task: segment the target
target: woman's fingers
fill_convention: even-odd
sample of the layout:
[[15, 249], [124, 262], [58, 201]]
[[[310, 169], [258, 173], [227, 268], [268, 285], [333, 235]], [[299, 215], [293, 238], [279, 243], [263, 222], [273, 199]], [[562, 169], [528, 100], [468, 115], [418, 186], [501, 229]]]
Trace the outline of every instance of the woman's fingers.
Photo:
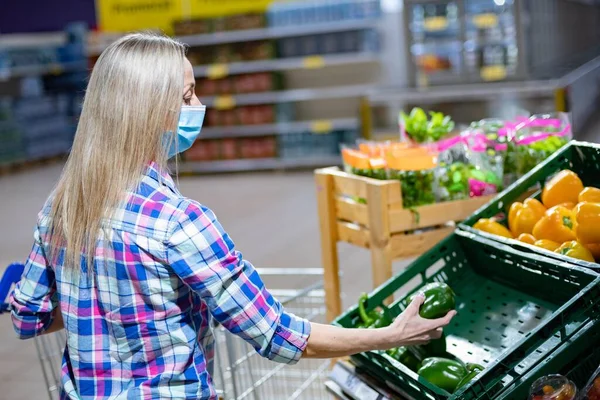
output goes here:
[[425, 299], [425, 296], [421, 293], [419, 293], [408, 306], [405, 311], [406, 315], [410, 317], [417, 315], [418, 315], [420, 307], [423, 303]]
[[448, 325], [457, 313], [455, 310], [451, 310], [443, 317], [436, 319], [431, 320], [427, 320], [429, 323], [429, 327], [433, 330], [438, 328], [442, 328]]

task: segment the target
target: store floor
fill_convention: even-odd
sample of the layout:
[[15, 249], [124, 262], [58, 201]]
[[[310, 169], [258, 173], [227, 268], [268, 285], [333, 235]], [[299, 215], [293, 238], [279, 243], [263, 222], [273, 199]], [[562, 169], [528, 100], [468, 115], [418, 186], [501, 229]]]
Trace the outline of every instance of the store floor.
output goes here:
[[[179, 180], [180, 188], [185, 195], [199, 201], [213, 209], [239, 249], [255, 266], [263, 268], [308, 268], [321, 267], [317, 210], [312, 172], [293, 173], [254, 173], [230, 175], [183, 177]], [[53, 165], [8, 176], [0, 177], [0, 272], [11, 262], [23, 260], [28, 254], [32, 241], [32, 234], [37, 212], [61, 173], [61, 165]], [[1, 315], [0, 323], [0, 399], [25, 400], [44, 398], [46, 389], [33, 341], [19, 341], [14, 337], [9, 315]], [[343, 272], [342, 287], [344, 294], [344, 307], [349, 306], [361, 292], [371, 288], [370, 258], [367, 251], [343, 244], [339, 244], [340, 264]], [[312, 278], [269, 278], [268, 285], [273, 288], [300, 288], [310, 283]], [[600, 142], [600, 121], [589, 125], [585, 133], [579, 138], [596, 142]], [[399, 262], [393, 266], [399, 270], [407, 263]]]
[[[291, 173], [259, 173], [232, 175], [181, 177], [178, 182], [183, 193], [213, 209], [245, 258], [260, 268], [313, 268], [321, 266], [317, 210], [313, 177], [311, 172]], [[32, 241], [32, 233], [37, 213], [60, 174], [61, 165], [54, 165], [0, 178], [0, 198], [2, 202], [0, 209], [0, 272], [11, 262], [23, 260], [28, 254]], [[44, 394], [45, 386], [33, 341], [19, 341], [14, 337], [9, 315], [0, 315], [0, 398], [14, 400], [40, 398]], [[349, 305], [362, 291], [371, 288], [370, 256], [367, 251], [340, 244], [340, 261], [344, 274], [342, 284], [345, 294], [345, 306]], [[270, 278], [267, 285], [274, 288], [300, 288], [315, 278]]]

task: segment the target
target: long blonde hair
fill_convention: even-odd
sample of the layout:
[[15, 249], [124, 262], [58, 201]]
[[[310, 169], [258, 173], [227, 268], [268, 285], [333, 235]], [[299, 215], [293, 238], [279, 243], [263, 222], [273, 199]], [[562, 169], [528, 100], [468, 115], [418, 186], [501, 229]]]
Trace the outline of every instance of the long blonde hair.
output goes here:
[[110, 45], [100, 56], [91, 74], [72, 150], [53, 195], [50, 217], [51, 246], [52, 258], [56, 261], [62, 247], [66, 248], [63, 264], [68, 268], [80, 269], [82, 252], [87, 256], [87, 266], [91, 265], [103, 221], [125, 199], [127, 191], [135, 189], [148, 163], [154, 161], [166, 171], [167, 167], [167, 155], [164, 132], [168, 131], [175, 133], [183, 96], [185, 46], [167, 37], [143, 33], [136, 33], [124, 37]]

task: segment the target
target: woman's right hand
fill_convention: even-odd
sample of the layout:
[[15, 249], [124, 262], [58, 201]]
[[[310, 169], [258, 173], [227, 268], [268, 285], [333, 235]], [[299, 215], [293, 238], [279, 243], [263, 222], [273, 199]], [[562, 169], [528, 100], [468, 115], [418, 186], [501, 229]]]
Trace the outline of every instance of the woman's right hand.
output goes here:
[[[457, 313], [453, 310], [443, 317], [438, 319], [424, 319], [419, 314], [419, 310], [425, 299], [424, 295], [418, 294], [401, 315], [399, 315], [389, 327], [384, 328], [389, 339], [389, 348], [392, 348], [401, 346], [425, 344], [432, 340], [440, 338], [444, 327], [448, 325]], [[380, 350], [388, 350], [386, 348]]]

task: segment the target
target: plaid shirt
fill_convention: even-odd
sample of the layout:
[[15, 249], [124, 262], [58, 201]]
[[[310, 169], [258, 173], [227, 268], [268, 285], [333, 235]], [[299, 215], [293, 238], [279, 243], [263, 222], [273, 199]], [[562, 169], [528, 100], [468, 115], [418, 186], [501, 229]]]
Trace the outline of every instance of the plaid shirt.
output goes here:
[[284, 311], [283, 307], [268, 291], [252, 265], [243, 259], [211, 210], [181, 195], [168, 175], [160, 173], [156, 165], [151, 163], [138, 188], [107, 222], [98, 240], [91, 275], [61, 265], [50, 265], [46, 256], [50, 240], [48, 224], [49, 201], [40, 213], [33, 248], [26, 265], [24, 274], [11, 299], [13, 323], [20, 338], [31, 338], [44, 332], [52, 322], [52, 311], [59, 305], [68, 337], [62, 365], [62, 398], [81, 399], [216, 399], [211, 377], [214, 342], [211, 328], [213, 319], [252, 345], [259, 354], [273, 361], [292, 364], [298, 361], [306, 346], [311, 327], [308, 322]]

